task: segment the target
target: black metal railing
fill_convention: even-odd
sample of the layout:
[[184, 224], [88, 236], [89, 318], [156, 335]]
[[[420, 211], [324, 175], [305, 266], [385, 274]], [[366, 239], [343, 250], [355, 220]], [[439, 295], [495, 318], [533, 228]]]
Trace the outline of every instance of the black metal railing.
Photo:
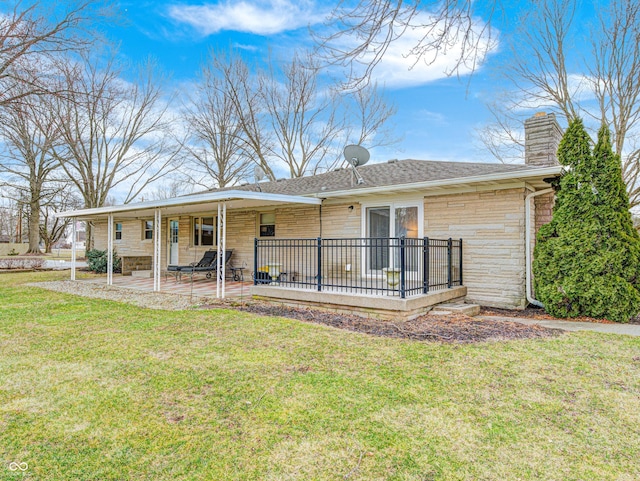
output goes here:
[[400, 238], [359, 238], [327, 239], [318, 237], [306, 239], [254, 239], [254, 284], [268, 284], [321, 291], [386, 295], [405, 297], [462, 285], [463, 280], [462, 239]]

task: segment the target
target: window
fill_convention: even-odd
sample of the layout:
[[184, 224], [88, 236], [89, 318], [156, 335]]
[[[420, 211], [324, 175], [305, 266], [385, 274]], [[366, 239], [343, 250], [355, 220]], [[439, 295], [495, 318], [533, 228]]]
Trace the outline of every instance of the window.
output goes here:
[[275, 213], [263, 213], [259, 215], [259, 237], [275, 237]]
[[143, 238], [144, 240], [148, 240], [153, 239], [153, 221], [147, 220], [143, 222]]
[[121, 240], [122, 238], [122, 223], [115, 223], [115, 240]]
[[217, 229], [216, 224], [216, 217], [195, 217], [193, 220], [193, 244], [196, 246], [212, 246], [216, 245], [216, 233]]

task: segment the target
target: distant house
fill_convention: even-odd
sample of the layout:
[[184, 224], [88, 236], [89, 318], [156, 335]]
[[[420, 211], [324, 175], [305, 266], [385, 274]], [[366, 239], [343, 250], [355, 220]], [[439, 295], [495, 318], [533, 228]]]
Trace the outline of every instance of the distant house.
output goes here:
[[441, 300], [465, 298], [467, 302], [506, 308], [524, 308], [527, 304], [527, 290], [531, 252], [538, 227], [550, 220], [553, 195], [549, 180], [562, 174], [555, 155], [562, 134], [553, 114], [539, 114], [526, 121], [526, 163], [519, 165], [430, 161], [409, 159], [367, 164], [356, 169], [364, 181], [360, 184], [351, 167], [302, 178], [250, 184], [158, 201], [68, 212], [67, 216], [94, 222], [97, 248], [115, 247], [121, 256], [148, 256], [153, 259], [157, 279], [168, 266], [189, 264], [210, 249], [233, 249], [232, 265], [243, 266], [257, 278], [252, 291], [255, 296], [291, 303], [316, 303], [343, 308], [418, 311], [425, 306], [419, 300], [438, 294]]

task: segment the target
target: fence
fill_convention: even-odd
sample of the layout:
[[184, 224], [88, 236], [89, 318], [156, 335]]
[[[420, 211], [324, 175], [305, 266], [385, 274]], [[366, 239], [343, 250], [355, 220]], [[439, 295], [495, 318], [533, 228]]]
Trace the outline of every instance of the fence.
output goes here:
[[254, 284], [270, 284], [287, 287], [346, 293], [358, 293], [407, 297], [463, 284], [462, 239], [398, 238], [356, 238], [326, 239], [321, 237], [306, 239], [254, 239]]

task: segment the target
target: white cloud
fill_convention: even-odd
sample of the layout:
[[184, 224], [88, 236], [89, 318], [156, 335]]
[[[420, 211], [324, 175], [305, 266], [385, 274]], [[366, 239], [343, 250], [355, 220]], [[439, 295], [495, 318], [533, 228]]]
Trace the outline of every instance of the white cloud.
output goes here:
[[[428, 43], [429, 39], [439, 35], [442, 29], [430, 27], [415, 27], [405, 30], [400, 38], [390, 44], [381, 61], [374, 70], [372, 79], [391, 88], [400, 88], [418, 86], [448, 77], [455, 68], [462, 54], [462, 35], [451, 38], [446, 49], [440, 49], [435, 57], [430, 51], [421, 58], [411, 55], [412, 49], [421, 44]], [[492, 53], [498, 49], [498, 33], [495, 29], [491, 31], [492, 38], [488, 38], [489, 29], [483, 32], [484, 24], [478, 19], [471, 29], [477, 40], [476, 51], [480, 60], [482, 53]], [[428, 25], [433, 23], [433, 17], [425, 12], [417, 15], [411, 23]], [[457, 74], [462, 75], [470, 74], [474, 70], [474, 66], [462, 64], [457, 70]], [[361, 59], [364, 63], [373, 58], [373, 52]], [[480, 68], [480, 63], [475, 68]]]
[[191, 26], [205, 36], [215, 34], [225, 30], [250, 33], [261, 35], [270, 35], [293, 30], [322, 21], [325, 17], [316, 10], [314, 2], [307, 0], [292, 1], [288, 0], [261, 0], [253, 1], [247, 0], [235, 2], [229, 0], [203, 5], [175, 5], [169, 8], [169, 14], [173, 19]]

